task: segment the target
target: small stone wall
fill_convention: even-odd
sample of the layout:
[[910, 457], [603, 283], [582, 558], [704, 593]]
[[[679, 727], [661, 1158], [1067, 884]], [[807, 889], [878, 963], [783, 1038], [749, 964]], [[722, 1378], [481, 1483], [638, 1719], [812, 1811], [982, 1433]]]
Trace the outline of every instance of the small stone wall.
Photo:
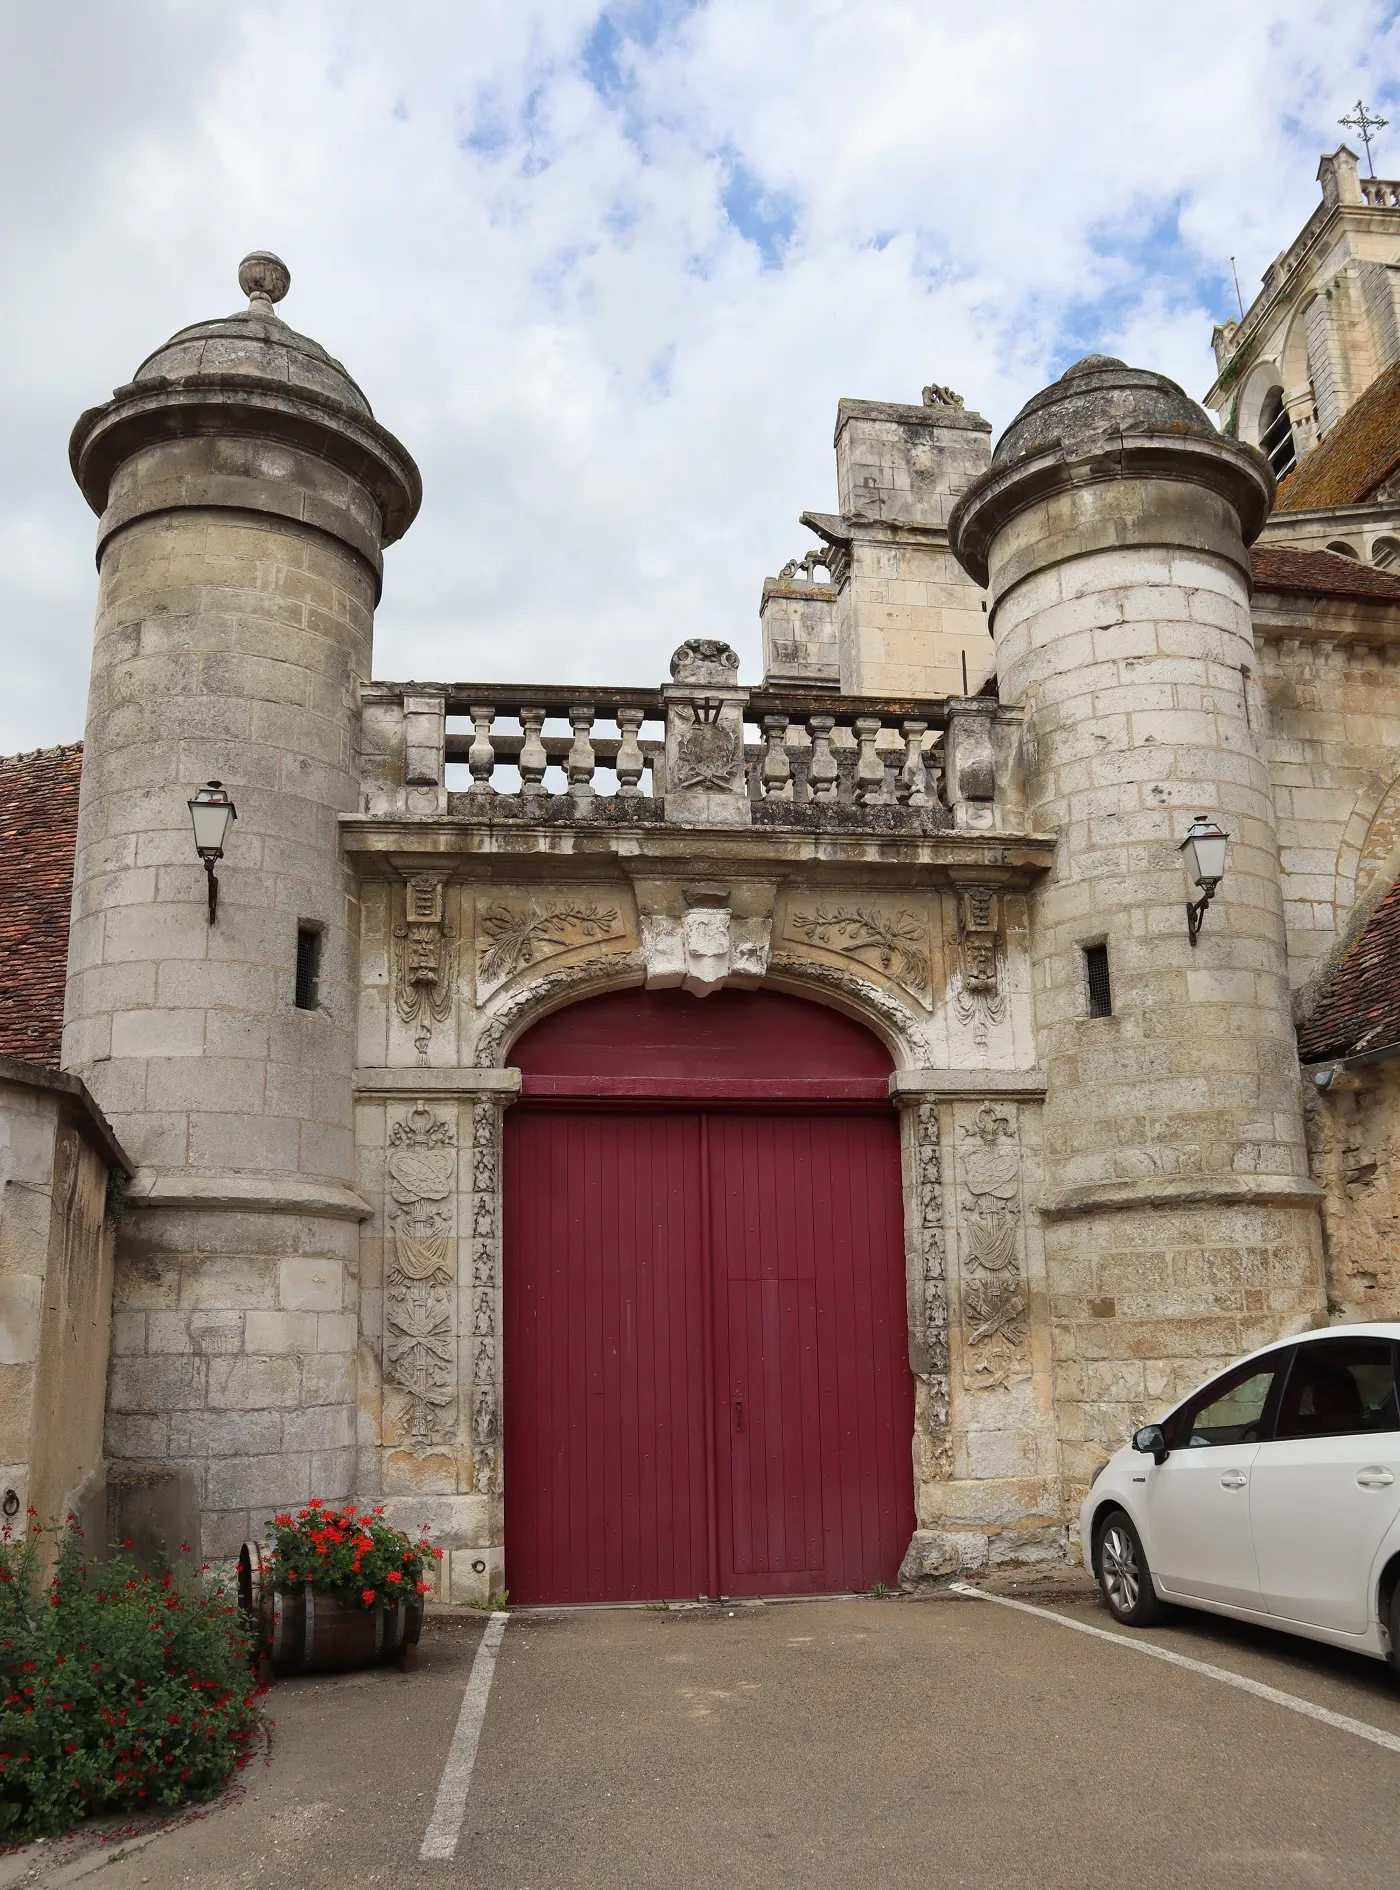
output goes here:
[[86, 1498], [101, 1466], [115, 1228], [108, 1206], [108, 1177], [118, 1151], [76, 1080], [6, 1061], [0, 1065], [0, 1517], [23, 1526], [25, 1508], [32, 1506], [45, 1520], [64, 1517], [72, 1506], [89, 1509]]

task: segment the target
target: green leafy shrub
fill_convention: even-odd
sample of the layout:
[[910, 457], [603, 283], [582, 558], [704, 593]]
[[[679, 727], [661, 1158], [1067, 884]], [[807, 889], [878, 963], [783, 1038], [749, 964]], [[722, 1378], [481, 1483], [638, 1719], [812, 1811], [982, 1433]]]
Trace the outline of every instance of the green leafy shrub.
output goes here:
[[286, 1591], [308, 1584], [356, 1596], [367, 1609], [379, 1601], [390, 1606], [430, 1591], [424, 1568], [429, 1558], [441, 1559], [442, 1550], [429, 1547], [426, 1524], [417, 1542], [384, 1521], [382, 1506], [361, 1514], [352, 1503], [336, 1509], [315, 1498], [294, 1515], [284, 1511], [273, 1518], [273, 1547], [269, 1575], [273, 1587]]
[[7, 1527], [0, 1536], [0, 1842], [61, 1834], [86, 1816], [210, 1798], [246, 1758], [260, 1718], [259, 1691], [250, 1674], [248, 1636], [229, 1598], [189, 1569], [146, 1576], [125, 1558], [88, 1564], [73, 1531], [60, 1533], [52, 1578], [41, 1581], [43, 1534], [36, 1519], [18, 1540]]

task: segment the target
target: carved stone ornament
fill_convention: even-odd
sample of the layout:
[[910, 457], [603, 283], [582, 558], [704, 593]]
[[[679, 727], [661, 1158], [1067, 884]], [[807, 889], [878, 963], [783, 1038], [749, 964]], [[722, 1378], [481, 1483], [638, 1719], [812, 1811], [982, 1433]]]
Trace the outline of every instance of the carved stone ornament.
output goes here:
[[455, 1311], [456, 1255], [453, 1202], [456, 1160], [453, 1127], [435, 1117], [428, 1105], [420, 1101], [390, 1132], [386, 1171], [386, 1220], [390, 1237], [385, 1282], [383, 1365], [385, 1386], [403, 1393], [402, 1426], [416, 1447], [440, 1445], [455, 1427], [457, 1399]]
[[627, 929], [618, 907], [585, 898], [565, 901], [517, 900], [501, 899], [480, 905], [477, 914], [477, 992], [480, 1000], [538, 963], [605, 941], [624, 937]]
[[708, 719], [706, 712], [710, 707], [718, 711], [720, 704], [692, 704], [692, 723], [679, 737], [671, 781], [675, 788], [727, 792], [733, 788], [741, 760], [741, 729], [716, 719]]
[[814, 908], [794, 908], [786, 915], [785, 936], [854, 960], [879, 973], [930, 1008], [932, 997], [927, 924], [922, 912], [907, 908], [893, 910], [873, 905], [818, 906]]
[[923, 1390], [919, 1405], [927, 1473], [946, 1476], [951, 1473], [950, 1400], [948, 1374], [948, 1318], [939, 1109], [936, 1103], [922, 1103], [914, 1112], [915, 1196], [918, 1216], [911, 1257], [917, 1275], [925, 1370], [920, 1374]]
[[687, 640], [674, 653], [670, 661], [670, 674], [675, 683], [685, 686], [715, 686], [732, 689], [737, 685], [740, 662], [738, 654], [725, 642], [710, 639], [696, 638]]
[[499, 1335], [499, 1268], [500, 1112], [494, 1103], [478, 1100], [472, 1111], [472, 1234], [471, 1424], [476, 1488], [482, 1494], [498, 1493], [501, 1487], [499, 1453], [500, 1430]]
[[1013, 1119], [989, 1103], [980, 1108], [973, 1124], [962, 1127], [959, 1151], [962, 1307], [965, 1379], [969, 1387], [1005, 1384], [1020, 1365], [1027, 1332], [1027, 1294], [1020, 1256], [1021, 1186], [1020, 1158]]
[[965, 407], [964, 398], [950, 387], [942, 384], [930, 384], [922, 389], [922, 402], [927, 407], [939, 407], [962, 411]]
[[454, 998], [458, 946], [455, 932], [445, 924], [445, 879], [434, 874], [410, 875], [405, 886], [405, 922], [394, 927], [394, 1001], [397, 1014], [407, 1024], [416, 1024], [415, 1045], [420, 1066], [427, 1066], [432, 1024], [447, 1020]]
[[959, 893], [959, 964], [952, 992], [952, 1008], [960, 1024], [973, 1026], [975, 1043], [981, 1048], [987, 1045], [989, 1025], [1003, 1023], [1007, 1013], [1007, 999], [1001, 988], [1000, 899], [995, 890], [969, 887]]

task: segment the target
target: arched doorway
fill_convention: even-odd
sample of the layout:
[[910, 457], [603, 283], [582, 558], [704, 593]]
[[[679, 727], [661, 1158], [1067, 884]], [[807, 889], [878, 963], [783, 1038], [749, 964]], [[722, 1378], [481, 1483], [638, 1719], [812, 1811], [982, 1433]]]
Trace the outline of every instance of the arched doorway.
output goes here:
[[892, 1060], [873, 1035], [834, 1011], [774, 992], [723, 992], [704, 1000], [666, 991], [609, 994], [552, 1015], [524, 1035], [510, 1057], [523, 1071], [523, 1098], [506, 1116], [503, 1233], [506, 1577], [513, 1601], [551, 1603], [850, 1590], [893, 1581], [914, 1525], [911, 1449], [915, 1400], [908, 1359], [899, 1135], [886, 1087]]

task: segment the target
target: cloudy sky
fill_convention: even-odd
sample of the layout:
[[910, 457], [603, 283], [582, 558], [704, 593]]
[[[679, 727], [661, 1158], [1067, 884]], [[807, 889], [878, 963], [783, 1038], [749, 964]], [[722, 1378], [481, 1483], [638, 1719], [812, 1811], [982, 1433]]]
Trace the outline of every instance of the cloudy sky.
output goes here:
[[388, 563], [375, 666], [380, 677], [653, 681], [685, 635], [727, 638], [755, 681], [761, 579], [809, 544], [796, 514], [835, 505], [831, 429], [839, 395], [915, 401], [927, 380], [951, 383], [1000, 430], [1028, 395], [1090, 348], [1166, 370], [1199, 396], [1211, 380], [1210, 325], [1232, 312], [1231, 253], [1246, 294], [1316, 204], [1315, 164], [1360, 92], [1398, 122], [1379, 147], [1379, 174], [1400, 175], [1400, 6], [1315, 0], [978, 0], [378, 0], [3, 0], [0, 6], [0, 136], [4, 254], [0, 580], [7, 664], [0, 700], [0, 753], [73, 739], [81, 733], [94, 589], [93, 522], [66, 471], [69, 427], [176, 327], [240, 306], [235, 266], [249, 248], [275, 248], [294, 272], [284, 316], [344, 361], [423, 467], [425, 508]]

